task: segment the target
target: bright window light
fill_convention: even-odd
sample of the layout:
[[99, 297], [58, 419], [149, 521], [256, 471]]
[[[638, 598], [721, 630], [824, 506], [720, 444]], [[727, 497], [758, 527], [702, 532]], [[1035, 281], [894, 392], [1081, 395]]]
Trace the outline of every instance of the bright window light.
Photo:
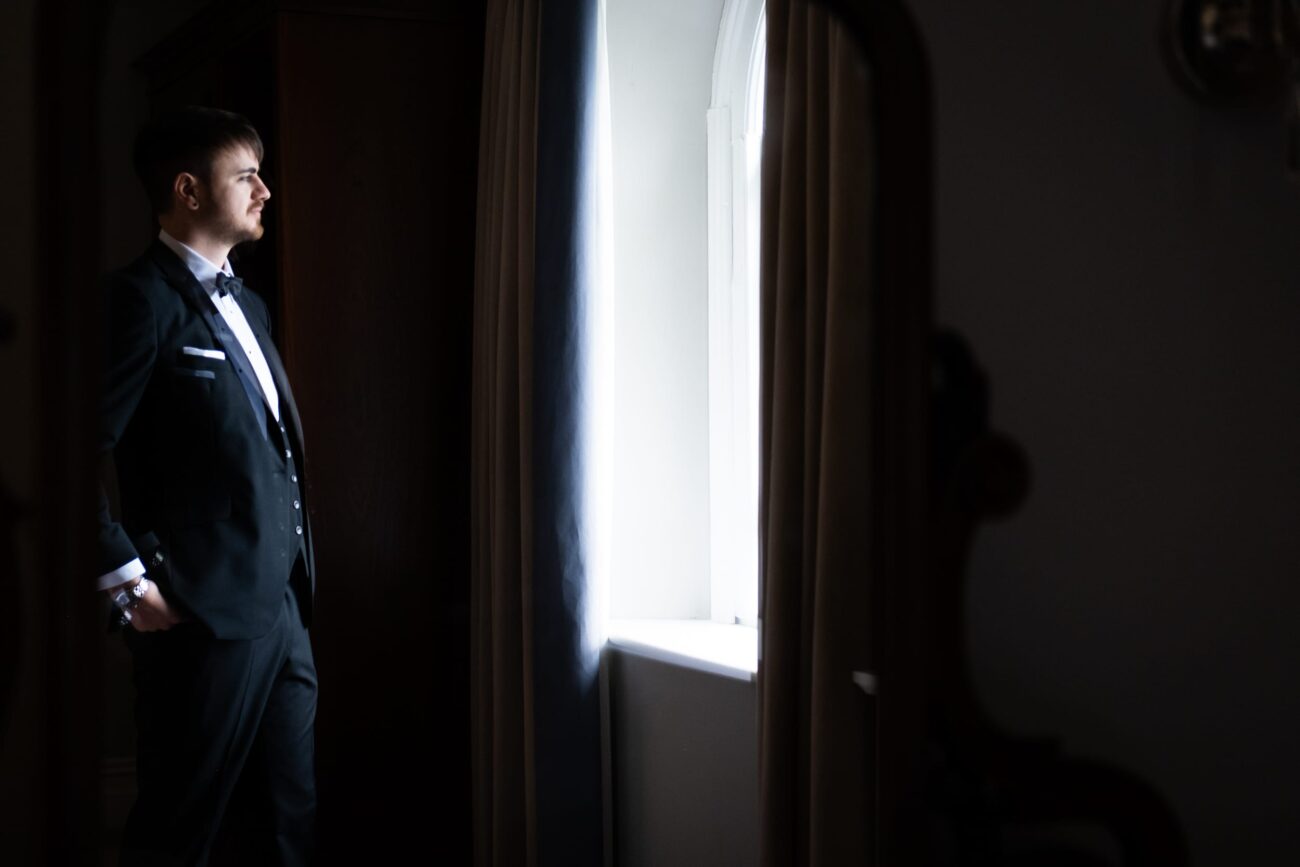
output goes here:
[[601, 184], [613, 194], [605, 261], [612, 269], [611, 338], [596, 362], [610, 379], [597, 412], [610, 421], [609, 615], [611, 640], [641, 647], [668, 645], [732, 671], [753, 671], [757, 657], [759, 360], [758, 249], [765, 43], [764, 0], [602, 0], [607, 39], [610, 101], [602, 122], [607, 124], [612, 168]]

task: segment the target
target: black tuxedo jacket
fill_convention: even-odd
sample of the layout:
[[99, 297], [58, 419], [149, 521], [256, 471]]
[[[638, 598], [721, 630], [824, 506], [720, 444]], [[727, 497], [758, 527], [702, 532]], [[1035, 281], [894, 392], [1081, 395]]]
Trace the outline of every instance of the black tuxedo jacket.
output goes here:
[[315, 570], [308, 522], [301, 423], [283, 365], [271, 340], [266, 304], [248, 288], [237, 299], [268, 363], [280, 396], [280, 424], [276, 424], [237, 339], [187, 266], [158, 240], [136, 262], [106, 276], [107, 355], [99, 434], [100, 452], [114, 454], [122, 518], [115, 521], [102, 494], [99, 521], [100, 574], [108, 573], [139, 556], [165, 596], [219, 638], [255, 638], [267, 633], [275, 622], [296, 559], [304, 560], [295, 589], [304, 615], [309, 617]]

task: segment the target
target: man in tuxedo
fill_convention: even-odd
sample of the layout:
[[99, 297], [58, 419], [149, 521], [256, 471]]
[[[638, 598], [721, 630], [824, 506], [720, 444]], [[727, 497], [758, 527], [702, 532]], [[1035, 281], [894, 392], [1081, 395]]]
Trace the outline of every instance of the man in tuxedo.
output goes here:
[[141, 258], [106, 277], [107, 355], [98, 445], [116, 464], [121, 515], [114, 517], [101, 497], [99, 588], [110, 596], [132, 654], [137, 697], [138, 798], [125, 827], [122, 864], [205, 864], [228, 816], [222, 839], [240, 841], [239, 863], [301, 864], [310, 861], [315, 808], [314, 733], [317, 681], [308, 632], [315, 574], [306, 508], [301, 424], [282, 362], [271, 340], [267, 305], [233, 274], [228, 257], [234, 245], [262, 237], [262, 212], [271, 196], [259, 173], [264, 146], [245, 118], [215, 109], [190, 107], [165, 113], [143, 129], [135, 142], [135, 167], [153, 205], [161, 231]]

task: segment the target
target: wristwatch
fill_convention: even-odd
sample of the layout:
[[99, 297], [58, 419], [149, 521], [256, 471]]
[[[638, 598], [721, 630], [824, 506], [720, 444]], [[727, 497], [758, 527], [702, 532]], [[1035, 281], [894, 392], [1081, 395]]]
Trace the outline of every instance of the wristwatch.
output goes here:
[[124, 625], [132, 620], [132, 612], [138, 605], [140, 600], [147, 594], [150, 582], [147, 577], [141, 576], [140, 580], [129, 587], [125, 585], [117, 587], [114, 591], [112, 597], [113, 602], [121, 613], [121, 620]]

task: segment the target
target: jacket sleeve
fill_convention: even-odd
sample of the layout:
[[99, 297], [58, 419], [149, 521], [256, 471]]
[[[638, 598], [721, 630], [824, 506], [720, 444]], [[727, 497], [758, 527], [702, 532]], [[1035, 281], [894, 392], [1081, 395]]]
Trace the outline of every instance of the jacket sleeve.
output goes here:
[[[152, 375], [158, 352], [157, 332], [153, 310], [144, 294], [127, 280], [111, 275], [104, 283], [105, 353], [97, 446], [101, 461], [112, 453], [135, 412]], [[99, 490], [98, 528], [99, 572], [103, 576], [131, 563], [138, 555], [123, 527], [112, 517], [107, 494], [101, 481]]]

